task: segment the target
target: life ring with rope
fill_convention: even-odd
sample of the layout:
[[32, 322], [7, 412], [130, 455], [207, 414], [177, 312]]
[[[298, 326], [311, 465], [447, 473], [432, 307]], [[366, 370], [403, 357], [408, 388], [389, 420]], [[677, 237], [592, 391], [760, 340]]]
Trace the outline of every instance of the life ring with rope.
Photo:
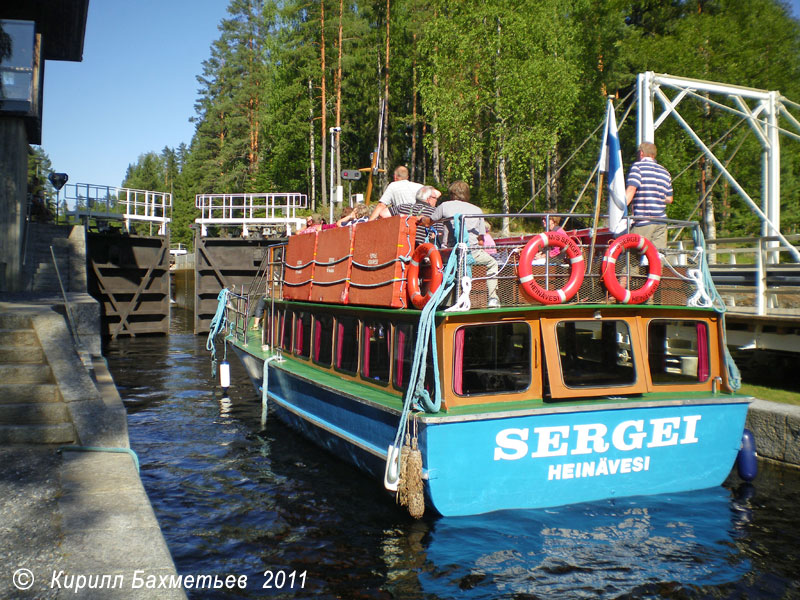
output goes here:
[[[556, 304], [563, 303], [571, 299], [577, 292], [583, 281], [585, 273], [585, 262], [580, 249], [573, 239], [561, 231], [551, 231], [539, 234], [530, 239], [521, 253], [518, 271], [520, 286], [527, 295], [543, 304]], [[550, 246], [566, 248], [566, 255], [570, 262], [570, 276], [566, 285], [562, 288], [554, 290], [546, 290], [537, 284], [532, 273], [532, 264], [535, 256], [544, 248]]]
[[[629, 233], [619, 237], [609, 246], [604, 255], [602, 263], [602, 280], [609, 293], [622, 304], [639, 304], [645, 302], [656, 290], [660, 283], [662, 271], [662, 263], [657, 249], [651, 241], [640, 234]], [[639, 289], [629, 290], [622, 286], [617, 278], [615, 268], [616, 262], [621, 252], [636, 249], [640, 254], [646, 256], [648, 263], [648, 276], [646, 281]]]
[[[443, 264], [440, 252], [432, 243], [423, 243], [415, 249], [406, 272], [406, 277], [408, 293], [411, 301], [415, 308], [422, 309], [427, 303], [442, 283], [443, 279]], [[431, 268], [431, 280], [428, 286], [428, 290], [426, 294], [422, 294], [421, 289], [421, 282], [419, 274], [421, 262], [427, 258], [429, 259]]]

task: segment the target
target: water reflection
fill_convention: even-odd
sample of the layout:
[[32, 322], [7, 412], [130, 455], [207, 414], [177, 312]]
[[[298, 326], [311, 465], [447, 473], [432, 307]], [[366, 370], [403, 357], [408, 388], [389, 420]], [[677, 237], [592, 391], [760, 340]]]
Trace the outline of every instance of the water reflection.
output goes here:
[[697, 492], [667, 496], [628, 499], [533, 511], [511, 511], [483, 516], [439, 520], [432, 527], [426, 542], [428, 561], [437, 567], [423, 578], [426, 591], [439, 594], [456, 586], [465, 598], [492, 598], [500, 594], [505, 596], [532, 595], [539, 597], [611, 597], [669, 583], [678, 586], [717, 586], [737, 581], [749, 570], [749, 561], [736, 555], [733, 548], [734, 518], [730, 508], [730, 492], [721, 487]]
[[[800, 597], [800, 558], [796, 537], [799, 526], [800, 474], [763, 465], [754, 487], [732, 479], [724, 488], [667, 496], [628, 499], [533, 511], [510, 511], [474, 517], [410, 520], [382, 490], [380, 485], [270, 419], [265, 431], [260, 430], [260, 403], [239, 362], [232, 358], [229, 396], [223, 395], [213, 381], [204, 337], [176, 331], [168, 338], [118, 339], [108, 347], [108, 361], [128, 410], [131, 441], [142, 462], [142, 477], [180, 573], [246, 574], [251, 585], [241, 597], [326, 598], [487, 598], [759, 598]], [[269, 569], [308, 573], [304, 589], [262, 590], [263, 572]], [[207, 591], [189, 593], [192, 598], [229, 597]]]

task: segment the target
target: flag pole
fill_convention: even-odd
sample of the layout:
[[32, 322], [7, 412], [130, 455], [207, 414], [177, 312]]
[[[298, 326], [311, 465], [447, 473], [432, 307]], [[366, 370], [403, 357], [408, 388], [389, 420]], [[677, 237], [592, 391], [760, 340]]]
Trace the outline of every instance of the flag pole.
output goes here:
[[592, 225], [592, 237], [590, 247], [588, 269], [588, 273], [591, 274], [596, 242], [603, 183], [603, 175], [607, 168], [608, 156], [608, 151], [607, 146], [609, 130], [609, 111], [613, 110], [610, 97], [609, 97], [606, 110], [605, 125], [601, 145], [601, 150], [598, 162], [599, 170], [594, 213]]
[[589, 255], [588, 272], [590, 275], [592, 271], [593, 260], [595, 248], [599, 217], [600, 206], [602, 193], [604, 171], [600, 171], [598, 174], [598, 181], [592, 229], [592, 236]]

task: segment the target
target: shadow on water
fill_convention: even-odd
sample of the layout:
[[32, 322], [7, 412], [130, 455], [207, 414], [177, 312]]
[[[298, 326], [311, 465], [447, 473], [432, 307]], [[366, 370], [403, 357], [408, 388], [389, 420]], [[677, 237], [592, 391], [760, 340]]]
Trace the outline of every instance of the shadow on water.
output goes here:
[[[800, 473], [764, 466], [755, 486], [747, 486], [733, 476], [723, 487], [691, 493], [611, 501], [532, 511], [508, 511], [472, 517], [411, 519], [382, 491], [382, 486], [270, 419], [261, 432], [259, 400], [236, 357], [230, 356], [232, 388], [224, 397], [212, 378], [205, 337], [186, 332], [192, 319], [176, 311], [170, 337], [121, 339], [109, 344], [107, 360], [127, 407], [132, 445], [142, 460], [142, 477], [178, 569], [182, 574], [247, 575], [249, 586], [235, 597], [448, 599], [547, 598], [800, 598], [800, 572], [796, 533], [800, 528]], [[282, 588], [264, 589], [266, 570], [286, 575]], [[192, 598], [230, 597], [234, 594], [208, 591], [189, 591]]]

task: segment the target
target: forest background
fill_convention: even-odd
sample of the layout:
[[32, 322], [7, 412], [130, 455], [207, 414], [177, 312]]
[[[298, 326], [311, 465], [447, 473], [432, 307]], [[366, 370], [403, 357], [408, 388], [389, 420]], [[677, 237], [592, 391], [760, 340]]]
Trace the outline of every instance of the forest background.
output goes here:
[[[457, 178], [470, 182], [475, 200], [486, 212], [593, 212], [596, 180], [590, 176], [597, 162], [607, 97], [614, 97], [625, 169], [635, 160], [635, 108], [631, 113], [637, 74], [647, 71], [780, 91], [783, 97], [800, 103], [800, 26], [782, 0], [488, 0], [476, 3], [452, 0], [231, 0], [199, 79], [194, 136], [190, 144], [141, 154], [129, 167], [122, 186], [173, 193], [172, 241], [191, 246], [196, 194], [290, 192], [307, 193], [310, 211], [327, 214], [330, 184], [329, 127], [341, 127], [338, 164], [345, 170], [369, 167], [380, 136], [379, 175], [372, 201], [390, 180], [395, 165], [407, 164], [412, 179], [444, 189]], [[760, 223], [723, 178], [713, 186], [717, 173], [677, 123], [668, 119], [657, 131], [658, 158], [674, 175], [675, 199], [669, 217], [702, 219], [708, 237], [759, 235]], [[751, 197], [761, 198], [761, 145], [751, 129], [736, 116], [700, 98], [682, 100], [681, 111], [722, 160], [731, 160], [736, 177]], [[791, 139], [781, 145], [781, 229], [786, 235], [800, 231], [800, 139]], [[40, 163], [39, 177], [46, 178], [48, 161], [43, 149], [32, 158]], [[344, 188], [345, 192], [364, 193], [365, 179]]]

